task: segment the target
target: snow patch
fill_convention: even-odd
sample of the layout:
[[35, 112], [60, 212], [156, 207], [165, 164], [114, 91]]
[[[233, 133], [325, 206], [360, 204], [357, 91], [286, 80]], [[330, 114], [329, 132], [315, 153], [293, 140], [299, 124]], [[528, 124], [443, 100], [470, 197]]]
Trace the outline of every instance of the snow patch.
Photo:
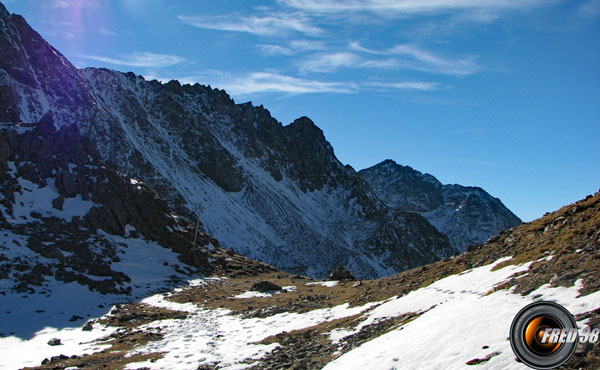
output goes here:
[[247, 291], [245, 292], [237, 295], [230, 298], [237, 299], [258, 298], [262, 298], [271, 297], [274, 295], [271, 293], [264, 293], [256, 291]]
[[40, 214], [44, 217], [49, 217], [54, 216], [63, 219], [68, 222], [72, 221], [73, 217], [84, 217], [95, 204], [91, 201], [83, 200], [80, 194], [73, 198], [65, 198], [62, 211], [53, 207], [52, 201], [60, 196], [53, 184], [53, 179], [47, 179], [48, 184], [44, 187], [40, 187], [36, 184], [19, 177], [18, 182], [22, 189], [20, 192], [15, 192], [15, 200], [13, 208], [13, 216], [4, 214], [9, 223], [20, 224], [31, 222], [37, 220], [31, 217], [31, 212], [36, 212]]
[[338, 285], [339, 281], [318, 281], [320, 282], [316, 282], [306, 283], [307, 286], [316, 286], [333, 287], [337, 285]]

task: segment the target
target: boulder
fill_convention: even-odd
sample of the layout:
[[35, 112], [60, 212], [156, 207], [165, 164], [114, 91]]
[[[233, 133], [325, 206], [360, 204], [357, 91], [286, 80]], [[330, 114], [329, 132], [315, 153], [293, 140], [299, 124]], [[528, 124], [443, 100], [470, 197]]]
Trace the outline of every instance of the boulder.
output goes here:
[[49, 341], [48, 340], [48, 345], [53, 346], [62, 345], [61, 341], [62, 340], [58, 338], [54, 338]]
[[70, 173], [63, 171], [59, 171], [56, 176], [55, 186], [59, 190], [60, 194], [62, 194], [67, 197], [74, 197], [78, 192], [77, 186], [75, 182], [74, 177]]
[[341, 265], [338, 265], [337, 267], [332, 270], [331, 271], [328, 279], [331, 280], [345, 281], [350, 280], [356, 280], [356, 279], [346, 268]]
[[256, 291], [264, 293], [269, 292], [277, 291], [281, 291], [282, 289], [281, 287], [276, 284], [273, 283], [268, 281], [262, 281], [255, 283], [250, 290], [252, 291]]
[[88, 321], [82, 328], [82, 331], [91, 331], [93, 330], [93, 326], [92, 321]]

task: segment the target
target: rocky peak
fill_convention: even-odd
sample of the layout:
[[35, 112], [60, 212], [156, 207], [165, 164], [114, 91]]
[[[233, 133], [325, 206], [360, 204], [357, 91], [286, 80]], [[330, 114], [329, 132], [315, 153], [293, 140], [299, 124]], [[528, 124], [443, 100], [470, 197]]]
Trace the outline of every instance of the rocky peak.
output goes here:
[[[9, 15], [3, 6], [0, 15], [0, 22], [2, 22], [2, 32], [0, 32], [0, 49], [2, 53], [0, 60], [0, 86], [6, 86], [14, 91], [25, 91], [23, 100], [19, 99], [21, 113], [20, 120], [30, 123], [37, 122], [52, 107], [62, 107], [62, 113], [56, 116], [56, 123], [60, 125], [76, 117], [81, 118], [81, 108], [92, 101], [84, 80], [75, 67], [59, 52], [47, 43], [37, 32], [33, 30], [21, 16], [13, 14]], [[37, 94], [36, 91], [41, 94], [32, 100], [31, 95]]]
[[390, 159], [358, 172], [369, 184], [380, 199], [392, 208], [420, 213], [441, 232], [449, 237], [453, 247], [460, 251], [464, 251], [469, 246], [483, 243], [490, 237], [505, 229], [519, 225], [522, 221], [505, 207], [500, 200], [490, 195], [480, 187], [467, 187], [459, 185], [443, 185], [432, 175], [422, 173], [407, 166], [402, 166]]
[[386, 160], [372, 167], [359, 171], [359, 173], [376, 191], [379, 197], [387, 204], [392, 207], [408, 211], [423, 212], [429, 211], [438, 207], [443, 204], [442, 189], [442, 184], [434, 177], [428, 174], [424, 174], [408, 166], [403, 166], [398, 164], [392, 160]]

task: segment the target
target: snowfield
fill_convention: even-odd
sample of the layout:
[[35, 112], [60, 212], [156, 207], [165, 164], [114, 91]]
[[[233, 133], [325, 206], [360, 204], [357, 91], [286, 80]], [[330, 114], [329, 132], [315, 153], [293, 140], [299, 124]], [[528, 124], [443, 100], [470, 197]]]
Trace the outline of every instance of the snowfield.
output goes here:
[[[506, 290], [492, 290], [517, 272], [526, 271], [532, 262], [492, 271], [493, 266], [507, 259], [503, 258], [491, 264], [448, 277], [403, 296], [351, 308], [346, 304], [300, 313], [284, 312], [264, 318], [243, 318], [226, 309], [210, 309], [190, 303], [181, 304], [168, 301], [169, 293], [152, 295], [141, 302], [149, 305], [191, 313], [186, 319], [174, 319], [155, 321], [137, 328], [151, 333], [160, 327], [163, 338], [134, 349], [126, 356], [164, 352], [164, 357], [153, 362], [149, 361], [128, 364], [127, 369], [143, 367], [154, 369], [195, 369], [201, 364], [218, 364], [223, 369], [242, 369], [251, 367], [259, 359], [277, 347], [277, 343], [259, 344], [263, 339], [281, 333], [310, 327], [329, 321], [363, 313], [357, 326], [334, 330], [327, 334], [334, 343], [343, 344], [346, 337], [358, 332], [367, 325], [412, 312], [420, 315], [410, 321], [343, 354], [327, 365], [323, 369], [467, 369], [466, 361], [493, 355], [484, 367], [488, 369], [526, 369], [524, 365], [516, 362], [508, 340], [509, 325], [519, 310], [536, 299], [555, 301], [565, 306], [574, 315], [600, 307], [600, 291], [580, 298], [577, 291], [582, 287], [580, 280], [570, 288], [542, 286], [527, 296], [518, 295]], [[101, 350], [102, 346], [95, 345], [92, 341], [111, 332], [112, 328], [102, 328], [91, 333], [72, 328], [56, 329], [46, 328], [27, 340], [10, 337], [0, 339], [1, 368], [11, 369], [25, 366], [38, 365], [43, 358], [61, 353], [70, 355]], [[63, 339], [65, 346], [52, 347], [44, 344], [54, 336]], [[175, 290], [190, 289], [203, 284], [203, 279], [195, 279], [187, 286]]]
[[518, 266], [508, 266], [496, 271], [491, 271], [492, 267], [506, 259], [502, 259], [493, 264], [439, 280], [429, 286], [412, 292], [403, 297], [387, 301], [366, 315], [365, 320], [353, 331], [332, 333], [332, 339], [339, 340], [366, 325], [382, 319], [397, 316], [403, 313], [427, 311], [416, 319], [399, 328], [370, 341], [341, 356], [326, 366], [323, 370], [342, 369], [456, 369], [469, 368], [465, 362], [477, 358], [483, 358], [495, 352], [500, 352], [485, 364], [485, 369], [528, 369], [525, 365], [516, 362], [508, 339], [511, 322], [521, 308], [537, 299], [554, 301], [564, 306], [574, 315], [592, 310], [600, 306], [600, 291], [580, 298], [577, 290], [582, 288], [581, 281], [569, 288], [543, 286], [524, 297], [502, 289], [488, 295], [487, 292], [516, 272], [527, 270], [531, 262]]

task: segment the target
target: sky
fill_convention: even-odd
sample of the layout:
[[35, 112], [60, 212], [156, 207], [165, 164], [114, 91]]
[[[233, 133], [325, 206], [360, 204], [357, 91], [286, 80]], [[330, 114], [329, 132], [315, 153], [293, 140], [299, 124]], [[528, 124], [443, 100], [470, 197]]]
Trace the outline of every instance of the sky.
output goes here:
[[480, 186], [496, 197], [524, 221], [529, 221], [600, 190], [600, 0], [569, 1], [565, 0], [280, 0], [268, 1], [86, 0], [2, 0], [10, 12], [21, 14], [40, 34], [78, 67], [105, 67], [167, 82], [172, 79], [225, 89], [238, 103], [249, 101], [267, 108], [284, 126], [301, 116], [308, 116], [321, 128], [341, 161], [359, 170], [389, 159], [435, 176], [443, 183]]

